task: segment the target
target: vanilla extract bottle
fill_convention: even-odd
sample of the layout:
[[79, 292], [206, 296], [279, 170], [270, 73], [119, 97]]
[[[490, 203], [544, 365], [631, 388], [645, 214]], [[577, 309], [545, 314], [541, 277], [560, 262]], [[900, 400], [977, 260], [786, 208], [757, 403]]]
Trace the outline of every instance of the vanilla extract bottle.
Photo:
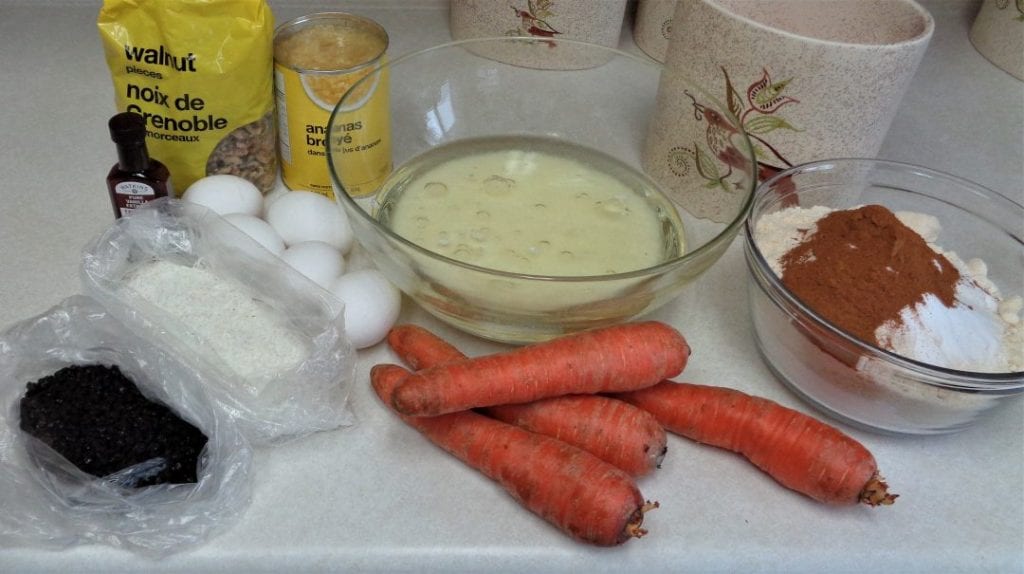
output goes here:
[[156, 159], [149, 156], [145, 140], [146, 132], [145, 119], [139, 114], [132, 112], [123, 112], [113, 116], [108, 123], [111, 138], [116, 146], [119, 162], [112, 167], [107, 177], [107, 185], [116, 219], [127, 215], [146, 202], [170, 195], [172, 191], [169, 171], [165, 165]]

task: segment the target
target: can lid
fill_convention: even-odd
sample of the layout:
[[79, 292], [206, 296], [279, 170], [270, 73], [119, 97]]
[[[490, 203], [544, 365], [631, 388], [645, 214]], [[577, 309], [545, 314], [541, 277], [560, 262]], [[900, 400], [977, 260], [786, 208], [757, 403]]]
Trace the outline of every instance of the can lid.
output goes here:
[[108, 122], [111, 138], [115, 143], [122, 144], [144, 144], [146, 132], [145, 124], [145, 120], [143, 116], [134, 112], [124, 112], [114, 115]]

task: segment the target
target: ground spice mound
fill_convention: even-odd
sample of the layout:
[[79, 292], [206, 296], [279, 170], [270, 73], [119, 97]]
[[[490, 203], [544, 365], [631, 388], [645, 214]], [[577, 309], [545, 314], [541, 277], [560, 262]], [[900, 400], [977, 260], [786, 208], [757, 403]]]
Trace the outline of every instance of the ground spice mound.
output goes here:
[[952, 307], [960, 274], [948, 259], [931, 248], [922, 237], [904, 224], [887, 208], [877, 205], [868, 205], [854, 209], [834, 211], [817, 221], [815, 232], [782, 257], [782, 282], [801, 301], [827, 320], [860, 339], [878, 345], [875, 330], [888, 321], [900, 321], [900, 310], [923, 301], [926, 293], [934, 294], [946, 307]]
[[27, 384], [25, 393], [20, 402], [20, 429], [45, 443], [84, 472], [100, 478], [149, 460], [161, 458], [166, 462], [152, 471], [129, 482], [127, 486], [140, 487], [166, 483], [197, 483], [197, 465], [200, 454], [207, 442], [207, 437], [198, 429], [178, 416], [166, 406], [147, 399], [132, 381], [123, 375], [118, 368], [99, 365], [65, 367], [51, 375]]

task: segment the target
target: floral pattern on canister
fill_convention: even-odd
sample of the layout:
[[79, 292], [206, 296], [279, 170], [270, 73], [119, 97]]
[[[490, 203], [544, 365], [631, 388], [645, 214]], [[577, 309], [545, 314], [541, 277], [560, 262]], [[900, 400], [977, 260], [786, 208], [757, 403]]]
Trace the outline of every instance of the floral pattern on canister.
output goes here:
[[744, 97], [736, 90], [726, 69], [721, 67], [725, 85], [725, 102], [731, 115], [738, 120], [738, 125], [726, 115], [701, 102], [688, 91], [683, 91], [692, 102], [695, 120], [707, 123], [704, 142], [694, 142], [692, 147], [678, 146], [669, 150], [668, 159], [670, 170], [679, 177], [688, 176], [693, 168], [706, 182], [705, 186], [731, 192], [741, 188], [744, 177], [733, 177], [736, 170], [747, 171], [745, 157], [738, 151], [737, 142], [741, 126], [751, 140], [758, 163], [758, 179], [763, 180], [792, 165], [768, 139], [768, 134], [780, 129], [802, 131], [783, 118], [778, 112], [787, 105], [798, 104], [799, 100], [785, 93], [792, 79], [773, 82], [767, 68], [762, 69], [763, 75], [748, 86]]
[[[1015, 0], [1015, 6], [1018, 13], [1014, 18], [1018, 21], [1024, 22], [1024, 0]], [[1009, 7], [1009, 0], [996, 0], [996, 6], [999, 10], [1003, 10]]]
[[554, 4], [553, 0], [528, 0], [526, 8], [522, 9], [514, 5], [510, 6], [519, 23], [516, 28], [508, 30], [506, 34], [512, 36], [523, 36], [527, 35], [550, 38], [562, 33], [554, 28], [550, 20], [555, 14], [552, 9]]

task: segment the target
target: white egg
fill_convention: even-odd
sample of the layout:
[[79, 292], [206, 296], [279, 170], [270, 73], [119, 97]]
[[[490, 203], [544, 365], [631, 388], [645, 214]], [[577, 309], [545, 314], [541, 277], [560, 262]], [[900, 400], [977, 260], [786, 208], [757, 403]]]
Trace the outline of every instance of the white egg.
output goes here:
[[330, 289], [334, 282], [345, 271], [345, 262], [341, 253], [335, 247], [320, 241], [308, 241], [294, 244], [284, 250], [281, 256], [283, 260], [304, 275], [326, 289]]
[[356, 348], [361, 349], [371, 346], [383, 340], [398, 318], [401, 308], [401, 292], [376, 269], [363, 269], [344, 274], [333, 283], [330, 291], [345, 303], [344, 318], [346, 334]]
[[251, 215], [241, 214], [229, 214], [224, 216], [224, 220], [233, 225], [259, 243], [273, 254], [279, 256], [283, 253], [285, 246], [284, 242], [274, 229], [266, 222], [259, 218]]
[[226, 174], [219, 174], [203, 177], [196, 181], [187, 188], [181, 198], [185, 201], [202, 205], [221, 215], [236, 214], [243, 214], [257, 216], [261, 215], [263, 204], [263, 195], [255, 185], [242, 177]]
[[292, 191], [275, 200], [266, 211], [265, 219], [272, 226], [288, 245], [309, 241], [321, 241], [329, 244], [340, 250], [344, 254], [350, 249], [353, 241], [353, 232], [346, 215], [340, 206], [325, 196], [317, 193], [305, 191]]
[[264, 196], [263, 202], [262, 213], [257, 215], [265, 219], [270, 206], [278, 199], [291, 192], [290, 190], [284, 187], [278, 187]]

